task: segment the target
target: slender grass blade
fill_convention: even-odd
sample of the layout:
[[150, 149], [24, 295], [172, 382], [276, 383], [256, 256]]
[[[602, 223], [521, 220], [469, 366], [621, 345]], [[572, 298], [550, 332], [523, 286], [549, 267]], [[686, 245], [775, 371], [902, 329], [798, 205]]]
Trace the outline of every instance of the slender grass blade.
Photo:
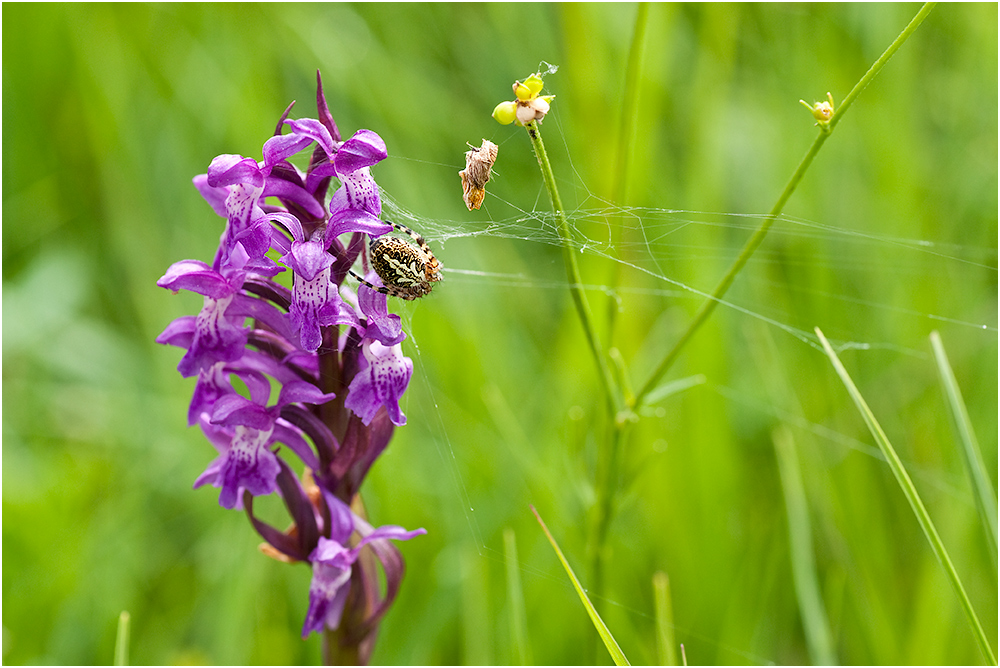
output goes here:
[[507, 589], [510, 612], [511, 636], [515, 651], [515, 655], [520, 665], [533, 665], [531, 649], [528, 640], [524, 599], [517, 552], [515, 531], [508, 526], [504, 531], [504, 550], [507, 580]]
[[530, 506], [569, 577], [593, 623], [616, 665], [621, 666], [631, 665], [594, 607], [551, 533], [535, 508]]
[[992, 553], [993, 561], [997, 561], [998, 533], [997, 497], [993, 488], [961, 393], [938, 332], [934, 331], [930, 336], [943, 388], [950, 407], [958, 437], [961, 444], [967, 470], [974, 490], [976, 503]]
[[793, 577], [810, 658], [814, 665], [835, 665], [837, 661], [833, 646], [832, 637], [819, 586], [814, 552], [812, 545], [812, 532], [806, 496], [792, 434], [783, 424], [773, 432], [772, 438], [777, 456], [789, 528], [789, 537]]

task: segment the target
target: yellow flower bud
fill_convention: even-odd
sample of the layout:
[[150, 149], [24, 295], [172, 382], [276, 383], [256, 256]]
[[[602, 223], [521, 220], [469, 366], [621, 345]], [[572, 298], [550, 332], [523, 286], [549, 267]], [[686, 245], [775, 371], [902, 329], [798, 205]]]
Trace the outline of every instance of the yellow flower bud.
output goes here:
[[511, 124], [516, 119], [517, 104], [513, 101], [508, 101], [506, 102], [502, 102], [496, 106], [492, 114], [493, 118], [501, 124], [506, 125]]
[[811, 105], [803, 100], [799, 100], [811, 113], [817, 121], [819, 125], [824, 126], [829, 123], [834, 113], [834, 108], [832, 94], [828, 92], [828, 101], [821, 102], [817, 102]]
[[529, 100], [533, 97], [533, 93], [529, 87], [522, 83], [518, 82], [513, 89], [518, 100], [525, 101]]
[[539, 74], [531, 74], [524, 82], [524, 84], [531, 92], [532, 96], [537, 96], [543, 87], [543, 81]]

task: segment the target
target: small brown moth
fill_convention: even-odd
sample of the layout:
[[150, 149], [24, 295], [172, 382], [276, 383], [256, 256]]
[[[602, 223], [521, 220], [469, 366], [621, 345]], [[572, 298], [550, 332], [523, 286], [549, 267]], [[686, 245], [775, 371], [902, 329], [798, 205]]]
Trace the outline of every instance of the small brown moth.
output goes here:
[[466, 153], [466, 168], [459, 172], [462, 182], [464, 200], [469, 210], [479, 209], [485, 196], [485, 187], [491, 176], [491, 169], [497, 158], [499, 146], [483, 138], [481, 147], [477, 149], [469, 143], [471, 150]]

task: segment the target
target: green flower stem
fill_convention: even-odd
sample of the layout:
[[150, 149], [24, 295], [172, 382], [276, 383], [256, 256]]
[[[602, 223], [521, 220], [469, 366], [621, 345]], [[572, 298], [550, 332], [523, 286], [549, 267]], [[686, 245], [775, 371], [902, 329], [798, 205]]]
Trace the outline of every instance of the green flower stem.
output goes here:
[[583, 288], [579, 270], [565, 213], [557, 187], [552, 169], [547, 156], [537, 122], [530, 122], [525, 125], [541, 170], [542, 176], [558, 220], [558, 230], [563, 243], [564, 259], [570, 290], [592, 354], [596, 362], [607, 400], [607, 404], [613, 415], [620, 413], [624, 408], [624, 404], [618, 392], [599, 340], [590, 306]]
[[818, 152], [847, 110], [862, 91], [878, 74], [886, 63], [923, 21], [933, 8], [935, 3], [926, 3], [899, 35], [853, 88], [835, 112], [829, 122], [821, 126], [820, 133], [795, 171], [775, 205], [743, 248], [740, 254], [706, 301], [701, 306], [685, 331], [659, 364], [647, 382], [637, 394], [633, 406], [641, 406], [643, 400], [656, 386], [660, 379], [673, 364], [684, 347], [710, 315], [727, 291], [737, 275], [765, 238], [774, 220], [782, 211]]
[[997, 665], [997, 659], [995, 655], [947, 551], [916, 489], [903, 464], [874, 415], [830, 344], [820, 329], [816, 327], [815, 332], [834, 368], [854, 402], [886, 460], [901, 489], [910, 505], [934, 553], [945, 572], [957, 595], [982, 652], [990, 665]]
[[[598, 442], [598, 454], [595, 475], [596, 500], [591, 512], [588, 536], [589, 555], [594, 591], [603, 596], [602, 552], [613, 510], [612, 504], [617, 478], [626, 422], [634, 418], [634, 414], [619, 407], [615, 412], [612, 430], [608, 437]], [[641, 1], [638, 6], [627, 63], [618, 134], [616, 164], [612, 174], [611, 202], [621, 206], [625, 204], [630, 177], [631, 154], [634, 142], [643, 54], [645, 49], [650, 3]], [[633, 392], [623, 357], [616, 348], [612, 347], [607, 351], [613, 363], [624, 406], [633, 404]], [[607, 302], [606, 320], [609, 345], [613, 346], [614, 333], [620, 302], [616, 293], [611, 293]], [[620, 281], [621, 263], [612, 263], [607, 282], [612, 290], [616, 290]], [[622, 220], [612, 230], [614, 247], [620, 247], [622, 236]]]

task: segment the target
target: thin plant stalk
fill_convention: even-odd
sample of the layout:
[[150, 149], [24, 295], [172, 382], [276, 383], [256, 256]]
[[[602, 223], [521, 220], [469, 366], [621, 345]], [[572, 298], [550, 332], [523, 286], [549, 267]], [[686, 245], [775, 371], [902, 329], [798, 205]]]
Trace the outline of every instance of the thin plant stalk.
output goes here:
[[930, 544], [931, 548], [945, 572], [957, 595], [982, 652], [990, 665], [997, 665], [997, 659], [945, 547], [909, 475], [883, 430], [834, 350], [820, 329], [816, 327], [815, 331], [823, 348], [852, 398], [897, 480]]
[[[639, 106], [639, 86], [646, 40], [650, 3], [641, 1], [637, 7], [637, 11], [624, 79], [624, 88], [621, 100], [615, 165], [611, 173], [610, 201], [616, 206], [624, 207], [628, 200], [628, 189], [631, 177], [631, 161], [635, 140], [636, 122]], [[621, 263], [613, 262], [608, 276], [607, 327], [609, 345], [613, 345], [616, 321], [620, 308], [620, 300], [616, 292], [621, 277]], [[623, 221], [620, 217], [611, 230], [613, 247], [620, 248], [623, 234]], [[626, 394], [625, 402], [630, 404], [631, 400]]]
[[636, 118], [638, 107], [639, 88], [648, 21], [650, 2], [638, 2], [632, 40], [628, 56], [622, 100], [621, 114], [618, 133], [616, 166], [612, 174], [611, 202], [618, 205], [625, 205], [630, 174], [631, 158], [635, 135]]
[[563, 567], [569, 577], [589, 616], [616, 665], [621, 666], [630, 664], [608, 628], [593, 605], [558, 545], [534, 506], [529, 506], [547, 537]]
[[610, 431], [605, 441], [606, 447], [599, 448], [595, 474], [595, 488], [596, 496], [590, 517], [590, 529], [588, 533], [588, 554], [590, 558], [593, 581], [593, 589], [600, 595], [604, 595], [604, 580], [603, 561], [606, 539], [614, 509], [614, 493], [617, 485], [622, 455], [623, 443], [631, 421], [620, 422], [616, 421], [608, 427]]
[[[591, 529], [588, 536], [595, 592], [603, 593], [603, 575], [601, 563], [601, 554], [612, 510], [611, 505], [615, 487], [626, 421], [618, 418], [632, 419], [634, 415], [628, 411], [622, 411], [622, 406], [633, 404], [633, 395], [624, 361], [616, 349], [612, 348], [609, 352], [618, 372], [620, 396], [624, 399], [612, 412], [612, 423], [610, 435], [598, 443], [599, 452], [595, 474], [596, 502], [592, 510]], [[639, 2], [627, 62], [618, 133], [616, 163], [612, 175], [611, 201], [618, 205], [625, 205], [630, 177], [631, 156], [634, 143], [642, 65], [651, 3]], [[620, 299], [612, 292], [607, 303], [607, 330], [609, 341], [613, 339]], [[613, 262], [608, 283], [614, 291], [620, 280], [621, 264]], [[615, 247], [620, 245], [622, 228], [620, 223], [614, 227]]]
[[657, 571], [653, 576], [657, 654], [657, 659], [660, 665], [669, 666], [677, 666], [678, 662], [674, 629], [674, 622], [671, 598], [669, 577], [662, 571]]
[[763, 241], [775, 219], [781, 213], [817, 154], [838, 123], [857, 97], [878, 74], [887, 62], [923, 21], [936, 4], [927, 2], [854, 87], [833, 114], [830, 120], [821, 126], [820, 133], [801, 161], [770, 212], [744, 246], [739, 255], [708, 298], [700, 307], [685, 331], [665, 356], [635, 398], [633, 407], [639, 407], [649, 392], [655, 388], [659, 380], [674, 363], [681, 351], [711, 314], [746, 263]]
[[545, 186], [549, 194], [558, 223], [557, 228], [563, 243], [564, 261], [569, 282], [569, 287], [587, 339], [588, 345], [597, 365], [609, 409], [613, 415], [618, 413], [624, 408], [599, 339], [591, 309], [584, 290], [565, 212], [547, 155], [537, 122], [533, 121], [525, 124], [534, 151], [539, 164]]
[[504, 551], [507, 579], [507, 589], [510, 612], [511, 638], [518, 664], [526, 666], [533, 665], [532, 653], [528, 640], [524, 596], [520, 576], [519, 562], [517, 552], [515, 531], [508, 526], [503, 532], [504, 544]]
[[967, 471], [971, 480], [977, 507], [982, 521], [994, 562], [997, 560], [998, 536], [997, 496], [993, 488], [961, 393], [938, 332], [933, 330], [930, 337], [943, 387], [950, 406], [959, 440], [961, 444]]
[[790, 430], [783, 425], [773, 431], [772, 440], [776, 451], [788, 522], [791, 561], [794, 583], [811, 663], [815, 665], [834, 665], [838, 663], [818, 581], [815, 556], [812, 545], [812, 533], [807, 501], [794, 441]]
[[616, 385], [598, 336], [590, 306], [584, 291], [565, 213], [551, 167], [537, 123], [531, 122], [525, 124], [558, 220], [558, 230], [563, 242], [564, 259], [572, 295], [592, 353], [595, 359], [603, 385], [610, 419], [610, 434], [605, 447], [599, 447], [595, 476], [596, 499], [591, 516], [588, 544], [595, 591], [603, 592], [603, 574], [601, 568], [601, 556], [612, 512], [613, 496], [621, 455], [619, 446], [623, 439], [625, 427], [635, 415], [624, 407], [621, 392]]

